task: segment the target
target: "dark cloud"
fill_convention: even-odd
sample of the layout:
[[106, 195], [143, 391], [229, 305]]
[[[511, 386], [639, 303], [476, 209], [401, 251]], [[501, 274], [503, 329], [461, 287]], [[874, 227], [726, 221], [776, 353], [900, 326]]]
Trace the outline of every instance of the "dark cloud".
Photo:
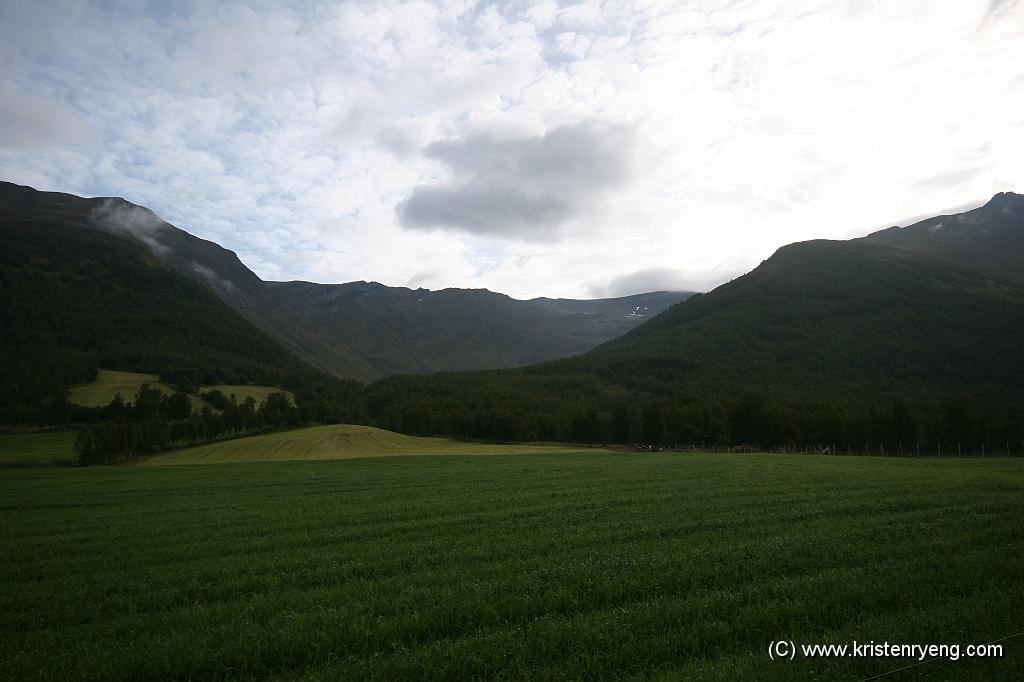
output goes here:
[[481, 184], [456, 187], [436, 186], [418, 186], [398, 208], [400, 219], [405, 226], [419, 228], [450, 227], [480, 234], [540, 239], [551, 236], [551, 228], [562, 223], [572, 215], [573, 207], [565, 198], [548, 194], [531, 194], [514, 187]]
[[664, 268], [652, 268], [633, 272], [600, 284], [592, 284], [589, 288], [590, 294], [595, 297], [606, 298], [618, 297], [655, 291], [705, 291], [724, 281], [718, 272], [701, 278], [694, 278], [679, 270]]
[[542, 135], [529, 137], [482, 134], [455, 140], [436, 141], [423, 148], [424, 155], [447, 165], [452, 177], [449, 183], [416, 186], [397, 208], [399, 220], [405, 227], [421, 229], [444, 228], [457, 229], [476, 234], [538, 240], [553, 239], [562, 224], [591, 210], [605, 193], [623, 185], [628, 179], [633, 134], [631, 128], [586, 122], [558, 127]]

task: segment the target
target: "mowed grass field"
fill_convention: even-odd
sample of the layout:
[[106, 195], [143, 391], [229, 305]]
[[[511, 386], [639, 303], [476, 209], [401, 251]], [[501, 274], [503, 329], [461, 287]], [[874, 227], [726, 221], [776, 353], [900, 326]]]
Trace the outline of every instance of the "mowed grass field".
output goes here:
[[[119, 393], [125, 402], [132, 402], [143, 384], [147, 384], [168, 395], [173, 394], [176, 390], [169, 385], [161, 382], [157, 375], [150, 374], [99, 369], [97, 373], [97, 379], [93, 382], [72, 387], [69, 396], [70, 403], [87, 407], [102, 407], [108, 405]], [[208, 403], [196, 396], [190, 395], [194, 410], [201, 410]]]
[[483, 455], [572, 452], [581, 449], [562, 445], [509, 445], [473, 443], [441, 438], [431, 438], [410, 436], [368, 426], [343, 424], [312, 427], [213, 443], [150, 457], [140, 461], [141, 465], [163, 465], [284, 460], [309, 460], [412, 455], [446, 455], [450, 454]]
[[[171, 466], [0, 470], [0, 679], [565, 679], [858, 680], [916, 663], [906, 659], [849, 658], [768, 660], [768, 642], [982, 643], [1024, 630], [1024, 460], [929, 460], [757, 455], [616, 454], [591, 452], [493, 457], [429, 456]], [[884, 679], [1024, 679], [1024, 637], [1005, 641], [1002, 659], [937, 660]]]
[[205, 385], [200, 388], [201, 392], [206, 392], [214, 390], [218, 390], [229, 398], [233, 393], [240, 404], [248, 397], [252, 397], [255, 401], [257, 405], [266, 401], [268, 395], [275, 392], [283, 392], [288, 396], [291, 403], [294, 404], [294, 394], [289, 391], [285, 391], [279, 388], [270, 386], [244, 385], [231, 385], [222, 384], [218, 385]]
[[[119, 393], [125, 402], [132, 402], [144, 383], [169, 395], [176, 391], [168, 384], [161, 382], [159, 375], [151, 374], [98, 369], [96, 381], [72, 387], [69, 396], [70, 403], [87, 407], [102, 407], [108, 405]], [[227, 397], [234, 393], [239, 404], [251, 395], [258, 405], [266, 400], [268, 394], [282, 390], [271, 386], [228, 385], [203, 385], [199, 391], [219, 390]], [[189, 394], [194, 410], [199, 411], [210, 405], [199, 396]], [[294, 396], [290, 391], [284, 391], [289, 397], [294, 404]]]
[[77, 456], [74, 450], [74, 444], [77, 434], [75, 430], [61, 431], [30, 432], [22, 433], [0, 434], [0, 466], [15, 466], [20, 465], [35, 466], [62, 463], [77, 462]]

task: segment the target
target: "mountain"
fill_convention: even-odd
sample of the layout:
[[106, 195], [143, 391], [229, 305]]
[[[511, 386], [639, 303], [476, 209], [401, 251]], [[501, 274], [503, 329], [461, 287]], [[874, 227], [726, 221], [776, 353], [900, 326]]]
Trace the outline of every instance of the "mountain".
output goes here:
[[31, 418], [33, 406], [62, 393], [70, 384], [92, 380], [99, 366], [155, 373], [178, 384], [256, 382], [277, 385], [288, 383], [288, 377], [310, 371], [205, 287], [176, 273], [142, 245], [99, 231], [82, 229], [75, 215], [53, 210], [29, 214], [0, 200], [0, 355], [0, 412], [7, 421]]
[[1019, 194], [1004, 192], [996, 195], [982, 207], [959, 214], [938, 216], [904, 227], [894, 227], [871, 234], [863, 239], [869, 242], [925, 254], [971, 267], [996, 273], [1020, 283], [1024, 283], [1024, 202]]
[[37, 191], [31, 188], [4, 182], [0, 184], [0, 218], [5, 224], [14, 221], [27, 226], [46, 223], [104, 233], [142, 246], [157, 260], [167, 265], [173, 271], [206, 287], [265, 334], [306, 363], [336, 376], [364, 380], [376, 377], [376, 372], [340, 343], [326, 343], [304, 325], [291, 310], [270, 294], [259, 277], [242, 264], [236, 254], [210, 241], [198, 238], [165, 222], [150, 210], [118, 198], [84, 198], [69, 194]]
[[808, 438], [829, 423], [834, 443], [838, 422], [847, 438], [872, 439], [871, 424], [893, 423], [893, 405], [914, 406], [916, 424], [940, 424], [951, 405], [966, 401], [979, 434], [985, 428], [1018, 429], [1024, 410], [1024, 353], [1024, 286], [1019, 278], [1024, 232], [1024, 196], [1002, 193], [980, 209], [848, 241], [817, 240], [785, 246], [747, 275], [678, 304], [643, 325], [580, 356], [511, 371], [395, 378], [372, 385], [368, 399], [382, 425], [478, 437], [623, 440], [623, 421], [642, 422], [641, 406], [648, 411], [649, 434], [660, 432], [673, 442], [727, 438], [735, 413], [749, 401], [788, 437]]
[[[140, 263], [148, 267], [163, 265], [161, 287], [171, 287], [170, 272], [206, 289], [237, 313], [224, 317], [237, 328], [239, 314], [254, 328], [247, 333], [262, 341], [268, 339], [288, 352], [280, 353], [272, 363], [281, 365], [280, 357], [295, 355], [307, 365], [340, 378], [369, 381], [401, 373], [510, 368], [582, 352], [635, 327], [689, 294], [664, 292], [585, 302], [567, 299], [537, 299], [524, 302], [483, 290], [448, 289], [436, 292], [385, 287], [379, 284], [318, 285], [309, 283], [265, 283], [231, 251], [192, 235], [159, 218], [154, 212], [118, 198], [88, 199], [0, 181], [0, 220], [18, 255], [8, 252], [3, 275], [13, 281], [23, 277], [24, 258], [40, 262], [39, 272], [50, 270], [54, 273], [74, 271], [76, 252], [66, 248], [71, 243], [97, 263], [97, 269], [109, 282], [141, 277], [135, 267]], [[5, 291], [7, 298], [18, 298], [11, 306], [27, 304], [35, 298], [53, 299], [59, 290], [73, 300], [89, 296], [87, 290], [74, 287], [99, 287], [105, 311], [97, 311], [97, 321], [111, 325], [109, 310], [125, 310], [121, 325], [153, 326], [145, 310], [163, 310], [165, 301], [155, 302], [144, 295], [148, 292], [134, 291], [135, 298], [119, 298], [91, 278], [73, 282], [52, 277], [33, 292], [24, 281]], [[143, 369], [145, 352], [137, 351], [134, 364], [111, 365], [107, 359], [96, 360], [96, 345], [86, 355], [84, 368], [95, 361], [108, 361], [108, 365], [119, 370]], [[216, 355], [218, 337], [215, 333], [196, 345]], [[125, 272], [120, 272], [116, 261], [102, 255], [108, 249], [125, 257]], [[181, 311], [194, 304], [190, 294], [179, 301]], [[80, 378], [82, 371], [56, 373]], [[86, 331], [86, 336], [102, 336], [102, 331]], [[167, 367], [166, 357], [155, 364]], [[110, 352], [97, 357], [115, 359]]]
[[656, 292], [612, 299], [582, 300], [541, 298], [523, 301], [483, 289], [414, 290], [364, 282], [330, 285], [301, 282], [267, 282], [270, 291], [299, 316], [326, 341], [340, 340], [382, 376], [476, 369], [514, 367], [584, 353], [604, 341], [624, 333], [690, 295], [677, 292]]

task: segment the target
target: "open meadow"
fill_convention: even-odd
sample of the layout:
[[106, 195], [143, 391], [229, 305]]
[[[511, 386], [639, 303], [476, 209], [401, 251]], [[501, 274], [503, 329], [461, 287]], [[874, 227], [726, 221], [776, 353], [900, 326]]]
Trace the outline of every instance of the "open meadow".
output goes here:
[[512, 445], [468, 442], [449, 439], [411, 436], [364, 425], [337, 424], [303, 428], [211, 443], [149, 457], [140, 461], [140, 465], [165, 465], [294, 460], [342, 459], [370, 457], [414, 455], [493, 455], [579, 452], [582, 448], [563, 444], [545, 445]]
[[[591, 452], [487, 457], [451, 455], [169, 466], [134, 466], [0, 470], [0, 580], [0, 679], [469, 679], [861, 679], [916, 663], [908, 659], [836, 658], [771, 661], [766, 648], [773, 639], [809, 643], [879, 642], [968, 644], [986, 642], [1024, 631], [1024, 460], [891, 459], [766, 455], [624, 454]], [[1005, 641], [1002, 658], [933, 661], [886, 679], [1021, 679], [1024, 675], [1024, 637]]]
[[286, 391], [277, 387], [269, 386], [216, 384], [218, 385], [204, 385], [200, 387], [200, 392], [206, 392], [216, 390], [224, 394], [225, 398], [235, 394], [237, 402], [242, 403], [247, 397], [252, 397], [257, 405], [266, 401], [269, 395], [276, 392], [282, 392], [287, 395], [291, 404], [294, 404], [294, 395], [291, 391]]
[[[127, 402], [132, 401], [143, 385], [147, 385], [169, 395], [175, 392], [175, 388], [169, 384], [161, 381], [159, 375], [133, 372], [98, 369], [95, 381], [72, 387], [69, 393], [69, 403], [86, 407], [105, 407], [119, 394]], [[234, 394], [239, 404], [250, 396], [256, 401], [257, 405], [265, 401], [269, 394], [283, 390], [272, 386], [253, 385], [220, 384], [200, 386], [200, 392], [218, 390], [228, 397]], [[189, 394], [193, 409], [198, 412], [205, 407], [213, 407], [198, 395]], [[290, 401], [294, 404], [294, 394], [289, 391], [282, 391], [288, 396]]]
[[41, 466], [57, 464], [76, 464], [77, 458], [74, 447], [77, 432], [72, 430], [54, 430], [52, 431], [36, 431], [0, 434], [0, 466]]
[[[96, 381], [71, 387], [68, 399], [70, 403], [87, 407], [105, 407], [119, 394], [125, 402], [133, 401], [144, 384], [161, 391], [166, 395], [172, 395], [175, 391], [174, 387], [161, 381], [158, 375], [141, 373], [98, 369]], [[204, 400], [194, 395], [188, 395], [196, 412], [209, 405]]]

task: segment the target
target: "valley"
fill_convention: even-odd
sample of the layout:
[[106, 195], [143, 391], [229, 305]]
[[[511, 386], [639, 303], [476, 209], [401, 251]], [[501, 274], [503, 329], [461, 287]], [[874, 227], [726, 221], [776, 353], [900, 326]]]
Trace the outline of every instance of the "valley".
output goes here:
[[315, 2], [20, 2], [0, 5], [0, 682], [406, 682], [907, 682], [1024, 681], [1024, 186], [1024, 0], [877, 2], [322, 0]]

